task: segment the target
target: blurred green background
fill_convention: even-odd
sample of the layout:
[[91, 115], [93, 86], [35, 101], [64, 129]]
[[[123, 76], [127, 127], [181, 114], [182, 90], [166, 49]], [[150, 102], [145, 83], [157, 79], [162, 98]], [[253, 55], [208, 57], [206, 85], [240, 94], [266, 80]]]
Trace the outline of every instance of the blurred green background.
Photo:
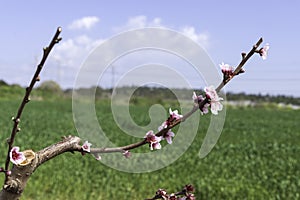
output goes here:
[[[102, 164], [89, 155], [83, 156], [79, 153], [66, 153], [46, 163], [37, 169], [30, 179], [21, 199], [47, 199], [51, 200], [64, 199], [94, 199], [143, 199], [153, 197], [157, 189], [163, 188], [170, 192], [179, 191], [186, 184], [194, 184], [196, 199], [300, 199], [300, 165], [299, 161], [300, 155], [300, 110], [287, 106], [283, 107], [278, 105], [276, 101], [270, 102], [271, 97], [257, 97], [260, 101], [254, 105], [248, 106], [227, 106], [226, 120], [222, 134], [217, 144], [209, 155], [203, 159], [199, 158], [198, 153], [210, 121], [210, 114], [201, 117], [201, 124], [196, 137], [189, 149], [178, 160], [167, 167], [151, 173], [134, 174], [117, 171]], [[16, 137], [15, 145], [20, 146], [21, 150], [30, 149], [36, 151], [61, 140], [62, 135], [78, 135], [73, 123], [72, 110], [72, 103], [66, 91], [38, 88], [32, 93], [32, 100], [25, 108], [20, 125], [22, 130]], [[4, 166], [7, 149], [6, 139], [10, 134], [13, 124], [10, 118], [16, 114], [24, 91], [23, 87], [1, 84], [0, 89], [0, 154], [0, 165]], [[140, 94], [138, 90], [131, 99], [131, 114], [138, 124], [144, 124], [149, 122], [148, 109], [153, 103], [161, 103], [168, 110], [169, 106], [177, 106], [178, 102], [165, 96], [153, 95], [149, 98], [146, 93]], [[99, 98], [96, 104], [99, 120], [106, 120], [103, 128], [112, 132], [111, 138], [117, 143], [121, 145], [139, 141], [138, 139], [122, 134], [114, 121], [110, 111], [109, 90], [104, 96]], [[136, 151], [148, 151], [147, 145]], [[4, 173], [0, 177], [0, 182], [4, 181]], [[286, 101], [296, 101], [300, 99], [291, 99]], [[108, 153], [101, 157], [109, 157]]]

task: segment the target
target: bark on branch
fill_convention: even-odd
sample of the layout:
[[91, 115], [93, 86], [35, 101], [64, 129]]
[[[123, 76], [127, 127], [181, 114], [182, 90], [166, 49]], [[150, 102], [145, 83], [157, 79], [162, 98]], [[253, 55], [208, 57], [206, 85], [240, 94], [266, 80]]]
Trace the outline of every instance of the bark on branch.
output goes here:
[[79, 145], [80, 141], [80, 138], [76, 136], [68, 136], [61, 141], [57, 143], [43, 149], [37, 152], [31, 150], [27, 150], [23, 151], [24, 155], [25, 155], [26, 159], [25, 161], [18, 165], [14, 165], [11, 171], [11, 176], [8, 176], [7, 180], [4, 185], [2, 190], [0, 193], [0, 200], [16, 200], [20, 198], [29, 178], [34, 171], [41, 165], [47, 161], [50, 160], [59, 155], [66, 152], [81, 151], [81, 146]]

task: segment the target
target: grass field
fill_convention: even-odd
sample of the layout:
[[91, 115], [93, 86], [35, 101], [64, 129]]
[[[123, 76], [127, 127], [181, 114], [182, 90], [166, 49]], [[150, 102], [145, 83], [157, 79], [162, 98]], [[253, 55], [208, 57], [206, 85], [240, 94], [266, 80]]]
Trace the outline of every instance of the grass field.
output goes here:
[[[221, 136], [217, 144], [211, 153], [203, 159], [198, 158], [198, 153], [209, 122], [209, 116], [201, 117], [201, 126], [196, 137], [188, 151], [175, 162], [167, 167], [151, 173], [135, 174], [120, 172], [103, 165], [90, 156], [82, 156], [78, 153], [74, 154], [68, 153], [58, 157], [41, 166], [32, 176], [24, 192], [22, 199], [46, 199], [50, 200], [63, 199], [81, 200], [91, 199], [95, 200], [102, 199], [143, 199], [152, 197], [158, 188], [163, 188], [170, 192], [180, 190], [182, 186], [189, 183], [195, 186], [197, 199], [300, 199], [300, 125], [300, 111], [267, 107], [259, 107], [255, 108], [228, 108], [225, 125]], [[21, 150], [28, 149], [38, 150], [60, 140], [63, 135], [77, 134], [73, 124], [71, 102], [65, 100], [56, 102], [36, 101], [30, 102], [26, 108], [21, 123], [21, 131], [17, 137], [15, 145], [20, 146]], [[11, 101], [5, 100], [0, 100], [0, 132], [1, 150], [0, 163], [4, 164], [7, 150], [5, 140], [9, 136], [13, 123], [9, 120], [16, 113], [20, 100]], [[100, 102], [96, 105], [99, 112], [99, 118], [107, 121], [104, 128], [108, 129], [117, 134], [118, 130], [111, 116], [109, 104]], [[145, 106], [135, 105], [133, 110], [135, 117], [141, 123], [148, 119], [144, 117], [147, 110]], [[136, 141], [130, 137], [122, 137], [120, 144]], [[3, 181], [3, 175], [1, 175], [0, 181]], [[113, 137], [117, 140], [121, 137]], [[143, 147], [146, 151], [148, 146]]]

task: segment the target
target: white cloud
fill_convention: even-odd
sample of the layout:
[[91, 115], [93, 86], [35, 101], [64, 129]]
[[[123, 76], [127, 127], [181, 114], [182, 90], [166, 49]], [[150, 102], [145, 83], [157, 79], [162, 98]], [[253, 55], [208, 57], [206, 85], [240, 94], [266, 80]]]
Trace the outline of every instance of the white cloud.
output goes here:
[[155, 18], [151, 21], [148, 21], [146, 16], [141, 15], [139, 16], [138, 16], [130, 18], [129, 19], [125, 26], [131, 28], [135, 28], [152, 27], [158, 27], [162, 26], [161, 23], [161, 19], [159, 18]]
[[84, 35], [79, 36], [74, 38], [70, 38], [65, 41], [62, 41], [56, 48], [54, 53], [53, 51], [52, 59], [57, 63], [60, 65], [75, 69], [80, 67], [80, 65], [86, 56], [97, 46], [103, 41], [102, 39], [94, 40], [85, 35]]
[[199, 33], [197, 33], [194, 27], [190, 26], [186, 26], [179, 31], [181, 32], [186, 36], [190, 38], [199, 44], [203, 45], [205, 47], [209, 47], [209, 36], [207, 32]]
[[84, 17], [80, 19], [75, 20], [67, 27], [70, 29], [74, 29], [72, 30], [79, 29], [87, 29], [87, 30], [92, 28], [94, 25], [100, 21], [98, 17], [94, 16], [86, 16], [88, 17]]
[[49, 65], [51, 65], [53, 70], [48, 70], [46, 79], [58, 80], [59, 84], [64, 88], [68, 88], [73, 87], [73, 83], [80, 68], [82, 64], [88, 56], [91, 51], [104, 41], [101, 39], [93, 39], [85, 35], [81, 35], [76, 37], [67, 39], [68, 40], [63, 40], [56, 46], [49, 59]]
[[[139, 15], [139, 16], [132, 17], [128, 19], [128, 20], [124, 25], [117, 27], [114, 28], [114, 31], [118, 32], [135, 29], [149, 27], [157, 27], [168, 28], [168, 26], [163, 25], [162, 22], [161, 18], [155, 18], [151, 20], [147, 18], [147, 17], [143, 15]], [[195, 27], [191, 26], [185, 26], [182, 28], [177, 28], [175, 27], [174, 29], [182, 33], [186, 36], [190, 38], [199, 44], [205, 47], [209, 47], [209, 35], [207, 32], [197, 33]]]
[[141, 28], [150, 27], [164, 27], [161, 23], [161, 19], [159, 18], [154, 18], [154, 19], [149, 21], [147, 17], [143, 15], [139, 15], [139, 16], [132, 17], [128, 19], [129, 20], [125, 23], [126, 24], [118, 27], [115, 27], [114, 30], [116, 32], [118, 32], [126, 30]]
[[[58, 68], [62, 70], [62, 75], [61, 80], [66, 81], [68, 80], [68, 83], [59, 83], [69, 86], [67, 87], [72, 87], [75, 77], [82, 64], [88, 56], [90, 52], [104, 41], [105, 39], [96, 38], [92, 38], [85, 34], [84, 34], [61, 41], [56, 47], [54, 51], [52, 52], [50, 61], [53, 66]], [[162, 25], [162, 20], [159, 18], [148, 19], [146, 16], [141, 15], [139, 16], [129, 18], [127, 22], [123, 25], [112, 29], [119, 32], [132, 29], [150, 27], [156, 27], [167, 28], [167, 26]], [[209, 47], [209, 37], [208, 33], [197, 32], [195, 27], [189, 26], [185, 26], [181, 28], [179, 27], [172, 28], [190, 38], [199, 44], [205, 47]], [[86, 18], [82, 18], [81, 20], [77, 20], [73, 22], [73, 27], [89, 29], [92, 25], [92, 22], [86, 23], [90, 20], [82, 20]], [[181, 43], [174, 41], [174, 49], [180, 48]], [[127, 41], [125, 38], [124, 44], [126, 47], [126, 42], [132, 43], [132, 40], [128, 39]], [[47, 75], [52, 76], [57, 76], [57, 72], [53, 71], [53, 73]], [[191, 54], [194, 53], [191, 49]], [[187, 54], [189, 52], [184, 52]]]

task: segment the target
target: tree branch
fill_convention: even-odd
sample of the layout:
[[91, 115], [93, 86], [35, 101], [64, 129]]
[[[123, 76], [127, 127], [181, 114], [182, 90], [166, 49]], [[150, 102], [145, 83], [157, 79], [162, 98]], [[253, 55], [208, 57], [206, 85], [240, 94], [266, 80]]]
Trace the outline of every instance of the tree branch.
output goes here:
[[79, 137], [73, 136], [67, 136], [61, 141], [57, 143], [43, 149], [38, 152], [37, 153], [37, 163], [35, 167], [36, 168], [45, 162], [63, 153], [67, 152], [82, 151], [81, 148], [81, 146], [79, 144], [81, 140]]
[[248, 54], [242, 53], [242, 59], [241, 61], [234, 71], [233, 75], [229, 77], [225, 80], [220, 83], [220, 84], [216, 89], [217, 93], [218, 92], [231, 80], [237, 75], [241, 72], [242, 68], [249, 59], [254, 53], [257, 53], [257, 50], [260, 45], [263, 41], [263, 40], [261, 37], [256, 44], [253, 47]]
[[59, 27], [56, 32], [48, 47], [43, 48], [43, 56], [40, 62], [37, 67], [36, 71], [31, 81], [29, 86], [26, 89], [26, 91], [23, 99], [19, 107], [16, 117], [13, 118], [14, 123], [12, 131], [10, 137], [7, 141], [8, 145], [8, 149], [7, 154], [5, 165], [5, 170], [8, 170], [10, 161], [10, 156], [9, 156], [11, 149], [12, 149], [16, 134], [20, 131], [19, 125], [22, 113], [25, 106], [30, 100], [29, 96], [36, 82], [40, 80], [39, 75], [49, 54], [54, 46], [54, 45], [58, 43], [61, 39], [59, 35], [61, 32], [61, 27]]
[[[241, 73], [240, 72], [245, 64], [253, 54], [258, 52], [258, 48], [263, 41], [261, 37], [258, 41], [249, 52], [248, 54], [242, 53], [242, 59], [238, 66], [235, 69], [233, 75], [222, 81], [216, 89], [216, 92], [218, 92], [230, 81], [237, 75]], [[177, 120], [176, 120], [170, 125], [166, 128], [163, 129], [159, 131], [155, 134], [157, 137], [161, 136], [165, 136], [165, 135], [168, 131], [170, 129], [178, 125], [182, 122], [183, 122], [187, 119], [195, 112], [200, 108], [201, 110], [207, 102], [209, 101], [206, 96], [205, 99], [199, 103], [195, 103], [192, 109], [181, 118]], [[141, 141], [133, 144], [132, 144], [120, 147], [112, 148], [91, 148], [91, 152], [89, 152], [94, 154], [98, 153], [107, 153], [118, 152], [122, 152], [126, 150], [129, 150], [137, 148], [146, 144], [148, 144], [145, 139]]]
[[[14, 165], [11, 171], [11, 174], [6, 173], [6, 177], [3, 189], [0, 193], [0, 199], [19, 199], [26, 185], [28, 179], [33, 172], [41, 165], [51, 159], [65, 152], [73, 152], [77, 151], [83, 154], [88, 152], [85, 151], [80, 144], [81, 140], [78, 136], [67, 136], [61, 141], [43, 149], [35, 153], [31, 150], [27, 150], [23, 152], [25, 156], [25, 161], [18, 165]], [[14, 140], [17, 133], [20, 130], [18, 126], [24, 107], [29, 101], [29, 97], [34, 85], [39, 79], [39, 75], [48, 56], [54, 45], [60, 41], [59, 35], [62, 29], [59, 27], [56, 32], [48, 47], [44, 48], [44, 52], [43, 57], [38, 65], [35, 73], [30, 84], [26, 89], [25, 95], [18, 110], [16, 117], [13, 120], [14, 124], [10, 138], [8, 140], [8, 151], [5, 166], [5, 171], [8, 171], [10, 160], [10, 152], [13, 146]], [[155, 134], [156, 137], [165, 136], [169, 130], [187, 119], [200, 108], [200, 111], [210, 100], [206, 96], [203, 101], [194, 104], [192, 109], [181, 118], [170, 121], [166, 128], [162, 129]], [[216, 88], [216, 92], [218, 92], [230, 81], [237, 75], [241, 73], [242, 68], [252, 55], [259, 52], [257, 49], [263, 41], [261, 37], [258, 42], [253, 47], [248, 54], [242, 54], [242, 60], [236, 68], [231, 76], [224, 78], [220, 85]], [[139, 142], [120, 147], [108, 148], [91, 148], [89, 153], [97, 155], [99, 153], [104, 153], [123, 152], [129, 150], [134, 149], [149, 143], [146, 137]], [[173, 195], [184, 195], [192, 200], [193, 196], [189, 196], [189, 188], [186, 186], [183, 190]], [[163, 197], [164, 193], [161, 193], [151, 199], [155, 199]]]

